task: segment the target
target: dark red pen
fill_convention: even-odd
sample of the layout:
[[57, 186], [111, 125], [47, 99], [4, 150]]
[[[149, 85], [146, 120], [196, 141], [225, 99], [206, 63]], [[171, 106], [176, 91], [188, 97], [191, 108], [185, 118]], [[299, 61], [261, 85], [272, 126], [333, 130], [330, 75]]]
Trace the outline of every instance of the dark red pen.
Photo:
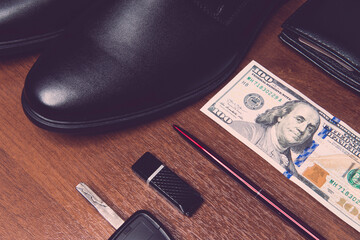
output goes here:
[[174, 129], [188, 142], [199, 151], [214, 164], [222, 169], [226, 173], [247, 189], [251, 193], [258, 199], [262, 201], [266, 205], [274, 211], [308, 239], [325, 239], [308, 225], [287, 209], [278, 202], [262, 189], [254, 183], [221, 157], [200, 141], [185, 130], [180, 127], [173, 125]]

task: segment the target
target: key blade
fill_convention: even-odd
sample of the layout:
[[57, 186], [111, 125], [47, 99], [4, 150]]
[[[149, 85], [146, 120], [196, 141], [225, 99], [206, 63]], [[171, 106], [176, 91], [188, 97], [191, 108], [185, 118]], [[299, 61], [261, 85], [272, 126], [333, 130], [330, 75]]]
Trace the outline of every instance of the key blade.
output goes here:
[[76, 187], [76, 188], [82, 196], [88, 200], [97, 210], [115, 229], [118, 229], [124, 222], [124, 220], [119, 217], [101, 198], [97, 195], [84, 183], [79, 183]]

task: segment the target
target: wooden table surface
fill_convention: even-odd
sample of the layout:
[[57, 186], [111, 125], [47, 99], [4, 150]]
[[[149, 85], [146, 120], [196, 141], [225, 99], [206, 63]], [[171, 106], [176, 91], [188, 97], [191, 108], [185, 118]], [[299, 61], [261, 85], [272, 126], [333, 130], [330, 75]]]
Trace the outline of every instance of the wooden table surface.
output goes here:
[[[27, 119], [22, 110], [20, 99], [25, 77], [40, 52], [29, 55], [4, 58], [0, 61], [0, 239], [72, 239], [106, 239], [115, 231], [76, 190], [74, 186], [83, 181], [100, 196], [122, 217], [126, 219], [139, 209], [148, 210], [160, 220], [176, 239], [302, 239], [301, 235], [229, 177], [186, 143], [172, 128], [172, 124], [178, 124], [194, 134], [269, 193], [282, 204], [328, 239], [360, 239], [359, 233], [328, 210], [303, 190], [286, 178], [258, 155], [203, 114], [199, 110], [221, 87], [204, 98], [181, 110], [151, 122], [134, 127], [104, 134], [85, 136], [73, 136], [49, 132], [38, 128]], [[335, 116], [341, 119], [359, 133], [360, 95], [330, 77], [278, 40], [282, 22], [305, 1], [301, 0], [290, 0], [272, 16], [238, 69], [239, 71], [254, 59]], [[132, 164], [147, 151], [151, 152], [201, 193], [205, 201], [196, 214], [190, 218], [183, 215], [131, 171]]]

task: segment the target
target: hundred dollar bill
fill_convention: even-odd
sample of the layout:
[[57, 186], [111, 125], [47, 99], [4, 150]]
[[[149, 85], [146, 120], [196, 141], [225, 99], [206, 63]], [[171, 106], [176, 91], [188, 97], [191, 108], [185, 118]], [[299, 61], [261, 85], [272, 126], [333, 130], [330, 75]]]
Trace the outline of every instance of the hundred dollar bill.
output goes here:
[[219, 92], [207, 103], [200, 110], [220, 125], [258, 154], [287, 177], [298, 185], [343, 220], [360, 232], [360, 135], [338, 118], [333, 116], [325, 110], [253, 60]]

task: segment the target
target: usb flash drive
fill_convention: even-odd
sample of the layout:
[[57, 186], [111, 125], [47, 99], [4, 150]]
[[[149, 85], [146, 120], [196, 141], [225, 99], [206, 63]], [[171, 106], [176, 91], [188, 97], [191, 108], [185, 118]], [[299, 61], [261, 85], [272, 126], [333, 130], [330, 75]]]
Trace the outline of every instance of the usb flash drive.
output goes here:
[[167, 167], [158, 159], [150, 153], [146, 152], [132, 167], [133, 171], [150, 185], [154, 188], [163, 196], [168, 200], [184, 214], [189, 217], [199, 208], [203, 201], [203, 199], [198, 192]]

